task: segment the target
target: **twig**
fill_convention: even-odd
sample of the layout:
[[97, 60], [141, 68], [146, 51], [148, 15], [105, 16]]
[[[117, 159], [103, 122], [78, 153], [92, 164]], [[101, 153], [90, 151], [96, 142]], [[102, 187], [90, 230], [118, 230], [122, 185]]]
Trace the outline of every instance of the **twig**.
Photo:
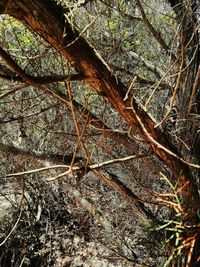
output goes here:
[[149, 141], [157, 147], [161, 149], [167, 153], [168, 154], [179, 160], [183, 163], [187, 165], [195, 168], [200, 169], [200, 165], [191, 163], [187, 161], [180, 157], [176, 154], [155, 140], [147, 130], [142, 121], [135, 110], [133, 106], [133, 104], [130, 108], [133, 112], [136, 118], [144, 133]]
[[155, 124], [155, 128], [156, 128], [162, 124], [168, 117], [171, 112], [172, 108], [174, 104], [176, 95], [178, 91], [181, 79], [183, 66], [184, 66], [184, 48], [182, 45], [182, 52], [181, 63], [179, 69], [179, 73], [177, 79], [176, 85], [173, 92], [171, 99], [169, 108], [163, 119], [156, 125]]
[[200, 86], [200, 66], [199, 66], [195, 79], [195, 81], [193, 85], [192, 92], [189, 103], [189, 111], [188, 109], [189, 113], [190, 113], [192, 109], [192, 105], [197, 91]]
[[90, 170], [98, 169], [109, 165], [118, 163], [128, 161], [134, 159], [138, 159], [148, 157], [152, 154], [147, 153], [149, 154], [135, 155], [133, 155], [122, 158], [115, 159], [107, 161], [89, 166]]
[[13, 227], [9, 233], [4, 240], [0, 243], [0, 247], [5, 244], [5, 243], [12, 234], [17, 226], [17, 224], [18, 224], [22, 214], [22, 209], [20, 209], [20, 212], [16, 222], [15, 223]]
[[[77, 81], [84, 80], [85, 76], [81, 74], [61, 75], [56, 75], [36, 76], [32, 76], [26, 73], [12, 58], [1, 46], [0, 49], [0, 57], [5, 61], [9, 68], [13, 70], [13, 75], [11, 74], [9, 69], [8, 71], [4, 70], [5, 74], [2, 74], [2, 71], [0, 76], [5, 79], [9, 79], [14, 81], [23, 82], [30, 85], [39, 85], [68, 80], [73, 81]], [[15, 75], [17, 74], [18, 76]]]
[[6, 92], [1, 94], [0, 96], [0, 100], [1, 99], [9, 95], [16, 93], [16, 92], [26, 88], [30, 85], [22, 85], [24, 86], [20, 86], [10, 90]]
[[84, 124], [83, 130], [81, 131], [79, 126], [78, 121], [76, 116], [73, 102], [73, 98], [71, 88], [70, 83], [69, 81], [66, 85], [68, 92], [69, 96], [69, 100], [72, 113], [72, 116], [75, 128], [77, 133], [78, 139], [74, 153], [71, 163], [72, 176], [73, 174], [73, 167], [74, 161], [79, 145], [80, 144], [83, 151], [85, 155], [85, 157], [87, 161], [87, 163], [91, 164], [90, 159], [90, 157], [88, 153], [87, 149], [83, 141], [82, 142], [82, 138], [88, 124], [89, 112], [86, 119], [86, 120]]
[[[76, 40], [74, 40], [66, 46], [65, 47], [67, 48], [74, 44], [77, 40], [78, 42], [78, 38], [79, 40], [82, 36], [88, 29], [94, 22], [95, 24], [95, 21], [102, 15], [100, 14], [98, 15], [84, 28], [75, 39]], [[65, 38], [65, 35], [64, 36]]]
[[137, 76], [135, 76], [132, 80], [130, 85], [125, 96], [123, 100], [126, 101], [128, 99], [129, 95], [129, 94], [131, 90], [134, 86], [137, 80]]
[[[140, 1], [141, 0], [136, 0], [136, 3], [141, 13], [143, 20], [147, 27], [153, 35], [154, 37], [158, 42], [165, 50], [167, 52], [171, 51], [170, 50], [170, 47], [169, 47], [161, 36], [161, 35], [150, 22], [147, 17]], [[171, 59], [172, 57], [173, 62], [177, 63], [177, 57], [173, 54], [171, 54]]]
[[28, 174], [37, 173], [43, 171], [55, 169], [64, 169], [62, 168], [66, 169], [70, 167], [67, 165], [52, 165], [54, 166], [50, 166], [37, 169], [27, 171], [15, 173], [6, 175], [6, 177], [12, 177], [24, 175]]
[[[167, 74], [171, 71], [177, 62], [174, 62], [174, 64], [172, 64], [172, 66], [166, 71], [158, 82], [150, 95], [145, 104], [145, 108], [147, 108], [148, 105], [155, 92], [160, 85], [161, 85], [162, 81], [166, 78]], [[157, 127], [156, 125], [155, 128]]]

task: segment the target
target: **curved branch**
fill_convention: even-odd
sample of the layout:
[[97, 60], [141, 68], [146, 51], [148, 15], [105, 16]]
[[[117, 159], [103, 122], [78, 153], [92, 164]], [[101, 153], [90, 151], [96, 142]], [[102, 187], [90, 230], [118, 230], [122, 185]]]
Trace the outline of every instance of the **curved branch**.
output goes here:
[[68, 81], [79, 81], [84, 80], [84, 76], [82, 74], [62, 75], [53, 75], [39, 76], [35, 77], [28, 74], [23, 70], [21, 68], [12, 58], [1, 46], [0, 49], [0, 56], [7, 64], [8, 68], [1, 64], [0, 65], [0, 77], [1, 77], [8, 80], [16, 81], [24, 83], [31, 85], [39, 85], [51, 83], [55, 82]]

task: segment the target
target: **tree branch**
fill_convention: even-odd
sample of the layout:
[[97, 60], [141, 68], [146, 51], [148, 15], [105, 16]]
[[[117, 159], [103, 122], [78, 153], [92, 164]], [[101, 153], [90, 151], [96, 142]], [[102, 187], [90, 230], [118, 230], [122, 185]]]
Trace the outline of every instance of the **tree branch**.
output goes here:
[[[99, 95], [104, 97], [121, 115], [126, 120], [130, 127], [134, 128], [146, 141], [152, 148], [154, 152], [169, 168], [178, 181], [181, 176], [190, 183], [190, 188], [195, 188], [195, 183], [191, 177], [189, 167], [177, 157], [173, 157], [175, 153], [177, 155], [176, 147], [172, 146], [166, 134], [163, 133], [159, 128], [155, 128], [155, 123], [152, 119], [138, 103], [134, 97], [131, 97], [124, 101], [127, 91], [127, 87], [113, 74], [108, 66], [100, 56], [88, 42], [81, 36], [78, 39], [79, 33], [65, 18], [64, 15], [65, 11], [62, 7], [57, 5], [53, 0], [35, 0], [23, 1], [19, 0], [14, 2], [11, 2], [6, 11], [10, 15], [20, 20], [25, 25], [37, 33], [53, 46], [55, 49], [59, 50], [62, 54], [75, 68], [78, 72], [83, 73], [84, 77], [87, 77], [86, 83], [94, 88]], [[0, 2], [0, 12], [5, 12], [4, 8], [7, 1], [5, 0]], [[191, 191], [187, 197], [188, 202], [189, 201], [192, 191]], [[191, 209], [196, 212], [196, 205]], [[173, 154], [169, 154], [168, 151], [176, 152]], [[195, 203], [199, 202], [198, 196]], [[139, 123], [138, 118], [143, 123]], [[156, 143], [151, 141], [156, 139]], [[73, 45], [67, 46], [73, 42]], [[188, 203], [190, 207], [192, 206]]]
[[142, 63], [146, 68], [152, 72], [159, 78], [162, 78], [160, 77], [164, 76], [164, 71], [159, 68], [151, 63], [151, 62], [143, 58], [143, 57], [132, 51], [129, 51], [128, 54], [133, 58], [136, 60], [138, 60], [139, 64], [141, 64]]
[[68, 176], [73, 176], [73, 172], [77, 177], [83, 176], [87, 173], [91, 171], [94, 171], [102, 168], [103, 167], [113, 164], [119, 163], [127, 161], [134, 159], [138, 159], [150, 156], [150, 154], [143, 154], [141, 155], [136, 155], [128, 156], [123, 158], [115, 159], [107, 161], [101, 163], [93, 164], [88, 166], [76, 165], [70, 166], [72, 165], [56, 165], [45, 167], [40, 168], [33, 170], [26, 171], [10, 174], [6, 175], [6, 177], [22, 176], [23, 175], [41, 172], [48, 170], [57, 169], [66, 169], [68, 170], [58, 176], [50, 178], [46, 178], [47, 181], [53, 181], [63, 176], [70, 175]]
[[[40, 161], [45, 161], [57, 163], [62, 162], [60, 163], [66, 164], [70, 164], [73, 156], [72, 154], [55, 154], [48, 152], [50, 153], [42, 153], [35, 151], [27, 151], [20, 147], [14, 144], [12, 145], [6, 145], [1, 143], [0, 146], [0, 148], [1, 154], [5, 154], [9, 157], [13, 157], [12, 158], [16, 156], [19, 158], [25, 158], [28, 160], [32, 160], [34, 159]], [[75, 159], [75, 163], [82, 161], [83, 159], [82, 157], [76, 156]]]
[[[158, 42], [165, 50], [165, 51], [169, 53], [170, 49], [170, 48], [166, 43], [162, 37], [161, 35], [150, 22], [148, 19], [142, 6], [140, 0], [135, 0], [140, 11], [142, 16], [143, 20], [147, 27], [153, 35], [154, 37]], [[177, 62], [178, 65], [177, 58], [174, 54], [173, 54], [171, 52], [171, 57], [173, 62]]]
[[103, 167], [109, 166], [109, 165], [123, 162], [128, 161], [134, 159], [138, 159], [150, 156], [147, 154], [142, 154], [138, 156], [134, 155], [122, 158], [106, 161], [98, 164], [94, 164], [87, 167], [77, 164], [72, 166], [70, 165], [58, 165], [40, 168], [38, 169], [32, 170], [16, 173], [6, 175], [6, 177], [16, 177], [29, 174], [41, 172], [50, 170], [55, 169], [67, 169], [67, 170], [53, 177], [46, 178], [46, 181], [51, 182], [66, 176], [72, 177], [74, 175], [79, 179], [85, 175], [89, 172], [93, 172], [103, 180], [109, 186], [115, 190], [121, 195], [122, 195], [130, 201], [133, 201], [139, 210], [141, 215], [137, 214], [137, 215], [144, 220], [144, 216], [149, 219], [153, 220], [154, 222], [158, 223], [157, 219], [150, 210], [146, 207], [141, 199], [130, 190], [132, 189], [129, 188], [114, 175], [108, 172], [106, 175], [98, 171]]
[[5, 79], [14, 81], [21, 82], [31, 85], [39, 85], [51, 83], [55, 82], [68, 81], [79, 81], [84, 80], [84, 76], [82, 74], [62, 75], [55, 75], [39, 76], [35, 77], [28, 74], [23, 70], [21, 68], [1, 46], [0, 49], [0, 56], [6, 63], [9, 68], [5, 67], [4, 65], [0, 64], [0, 77], [4, 78]]

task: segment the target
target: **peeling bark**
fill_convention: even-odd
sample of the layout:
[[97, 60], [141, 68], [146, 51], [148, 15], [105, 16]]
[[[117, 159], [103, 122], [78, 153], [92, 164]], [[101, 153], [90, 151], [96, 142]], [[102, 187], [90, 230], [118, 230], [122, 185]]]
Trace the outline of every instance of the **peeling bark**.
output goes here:
[[130, 126], [136, 130], [146, 141], [150, 145], [154, 152], [169, 168], [172, 172], [175, 178], [181, 180], [181, 183], [184, 184], [189, 181], [189, 185], [185, 189], [183, 193], [186, 205], [186, 210], [190, 208], [191, 214], [195, 213], [199, 200], [198, 192], [189, 170], [188, 166], [179, 159], [169, 154], [167, 150], [172, 152], [178, 154], [177, 150], [169, 143], [167, 136], [158, 128], [154, 128], [155, 124], [153, 120], [137, 102], [135, 98], [130, 97], [124, 102], [127, 90], [126, 86], [118, 79], [114, 76], [108, 66], [103, 60], [85, 39], [81, 37], [74, 27], [65, 19], [64, 15], [65, 11], [52, 0], [31, 0], [27, 1], [23, 0], [9, 1], [0, 1], [0, 12], [8, 14], [19, 20], [30, 29], [38, 34], [49, 43], [64, 56], [79, 73], [86, 77], [85, 81], [101, 96], [103, 96], [124, 118]]

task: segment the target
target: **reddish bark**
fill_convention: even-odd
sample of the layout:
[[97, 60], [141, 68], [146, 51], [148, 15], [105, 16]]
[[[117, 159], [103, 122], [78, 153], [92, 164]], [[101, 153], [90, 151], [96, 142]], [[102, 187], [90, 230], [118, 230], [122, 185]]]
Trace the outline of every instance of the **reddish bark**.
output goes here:
[[146, 141], [152, 148], [154, 152], [168, 167], [172, 172], [176, 179], [180, 179], [183, 184], [189, 181], [188, 185], [183, 193], [185, 199], [186, 207], [191, 208], [190, 212], [194, 213], [199, 202], [198, 193], [194, 182], [191, 176], [188, 166], [179, 159], [171, 155], [165, 150], [167, 149], [177, 154], [176, 150], [170, 143], [166, 135], [158, 128], [154, 128], [155, 124], [153, 120], [137, 102], [134, 98], [130, 97], [125, 101], [124, 100], [127, 90], [126, 86], [114, 76], [109, 68], [97, 53], [83, 37], [79, 36], [79, 34], [64, 17], [65, 10], [57, 5], [54, 1], [48, 0], [33, 0], [25, 1], [21, 0], [11, 1], [0, 1], [0, 12], [8, 14], [19, 20], [26, 26], [33, 31], [37, 33], [45, 40], [61, 53], [74, 67], [79, 73], [83, 75], [85, 82], [95, 89], [98, 94], [106, 99], [124, 118], [130, 126], [136, 130]]

